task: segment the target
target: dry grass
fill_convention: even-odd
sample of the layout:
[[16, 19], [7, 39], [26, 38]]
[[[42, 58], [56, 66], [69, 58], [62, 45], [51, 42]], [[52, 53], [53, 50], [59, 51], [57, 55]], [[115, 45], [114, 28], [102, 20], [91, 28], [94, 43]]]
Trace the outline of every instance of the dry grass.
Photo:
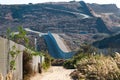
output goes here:
[[3, 76], [0, 72], [0, 80], [3, 80]]
[[13, 77], [12, 72], [9, 72], [6, 76], [6, 80], [13, 80]]
[[114, 58], [120, 70], [120, 54], [116, 52], [115, 57]]
[[109, 56], [98, 55], [94, 56], [90, 56], [89, 58], [85, 58], [78, 62], [77, 67], [77, 71], [75, 71], [72, 73], [71, 74], [72, 77], [75, 78], [73, 77], [80, 79], [95, 80], [120, 80], [120, 66], [119, 68], [120, 60], [120, 54], [115, 54], [115, 58], [113, 58]]

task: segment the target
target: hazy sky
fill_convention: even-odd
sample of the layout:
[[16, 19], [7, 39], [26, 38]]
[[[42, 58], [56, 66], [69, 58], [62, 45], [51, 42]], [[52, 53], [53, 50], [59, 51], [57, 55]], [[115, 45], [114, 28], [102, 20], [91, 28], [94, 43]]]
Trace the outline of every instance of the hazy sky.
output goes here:
[[[73, 1], [71, 0], [0, 0], [0, 4], [24, 4], [33, 3], [37, 3], [50, 2], [64, 2]], [[111, 4], [115, 3], [120, 9], [120, 0], [81, 0], [84, 1], [88, 3], [95, 3], [104, 4], [113, 3]], [[76, 1], [80, 1], [80, 0], [76, 0]]]

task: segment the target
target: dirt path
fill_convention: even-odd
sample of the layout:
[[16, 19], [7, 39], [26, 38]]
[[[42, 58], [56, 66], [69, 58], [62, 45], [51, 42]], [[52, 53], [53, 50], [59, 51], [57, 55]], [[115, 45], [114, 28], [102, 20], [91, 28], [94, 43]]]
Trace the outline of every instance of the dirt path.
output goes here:
[[59, 66], [52, 66], [49, 70], [41, 75], [37, 75], [30, 80], [72, 80], [69, 75], [72, 71], [75, 71], [72, 69], [64, 69], [63, 67]]
[[41, 79], [42, 80], [71, 80], [69, 74], [74, 70], [69, 70], [62, 68], [64, 67], [55, 66], [53, 67], [47, 72], [45, 74]]

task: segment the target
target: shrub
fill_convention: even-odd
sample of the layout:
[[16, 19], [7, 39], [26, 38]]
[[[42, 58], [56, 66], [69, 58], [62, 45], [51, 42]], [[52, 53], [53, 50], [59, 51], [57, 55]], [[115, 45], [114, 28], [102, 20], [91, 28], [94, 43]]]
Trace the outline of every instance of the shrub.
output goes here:
[[84, 79], [82, 78], [89, 80], [119, 80], [120, 78], [120, 70], [117, 65], [117, 64], [113, 58], [109, 56], [105, 56], [101, 55], [98, 56], [98, 55], [94, 56], [90, 56], [89, 58], [84, 58], [80, 60], [77, 64], [77, 72], [71, 73], [71, 76], [74, 77], [78, 78], [79, 79]]
[[63, 67], [69, 69], [74, 69], [76, 64], [76, 60], [74, 60], [70, 59], [72, 60], [68, 60], [64, 62]]
[[45, 60], [43, 64], [42, 63], [42, 67], [45, 71], [46, 70], [51, 66], [51, 58], [49, 54], [47, 53], [44, 54], [45, 59], [43, 60]]
[[64, 59], [54, 59], [54, 61], [53, 59], [51, 63], [52, 65], [53, 66], [63, 66], [63, 65], [65, 61]]
[[65, 61], [63, 65], [63, 67], [68, 69], [72, 69], [76, 68], [77, 62], [84, 58], [88, 58], [89, 57], [88, 54], [80, 53], [81, 54], [76, 54], [73, 58]]

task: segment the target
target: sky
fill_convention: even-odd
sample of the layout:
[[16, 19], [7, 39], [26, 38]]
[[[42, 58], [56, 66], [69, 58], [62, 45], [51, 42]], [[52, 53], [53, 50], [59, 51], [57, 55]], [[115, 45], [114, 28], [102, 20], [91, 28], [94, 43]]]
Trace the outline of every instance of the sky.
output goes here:
[[[34, 3], [38, 3], [51, 2], [64, 2], [73, 1], [71, 0], [0, 0], [0, 4], [23, 4]], [[120, 0], [81, 0], [86, 2], [88, 3], [92, 3], [105, 4], [116, 4], [118, 8], [119, 7], [120, 9]], [[76, 0], [76, 1], [80, 1], [80, 0]]]

